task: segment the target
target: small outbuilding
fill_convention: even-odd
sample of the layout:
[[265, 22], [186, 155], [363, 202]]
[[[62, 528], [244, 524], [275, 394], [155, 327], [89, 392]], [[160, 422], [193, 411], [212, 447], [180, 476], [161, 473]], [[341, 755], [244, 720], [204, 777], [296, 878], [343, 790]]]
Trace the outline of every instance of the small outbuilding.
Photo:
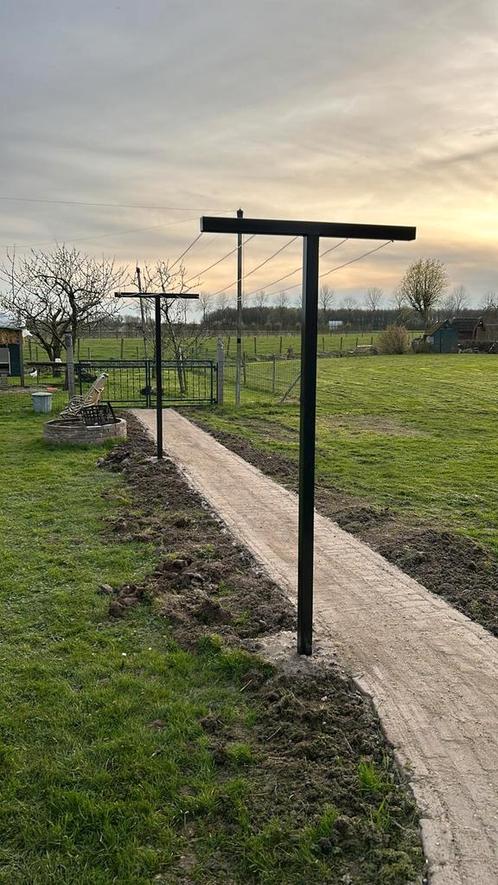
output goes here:
[[21, 377], [21, 383], [24, 383], [23, 350], [23, 332], [22, 325], [10, 316], [4, 313], [0, 313], [0, 380], [9, 377]]
[[458, 330], [450, 319], [436, 324], [432, 327], [424, 334], [423, 339], [431, 353], [454, 353], [458, 352], [459, 336]]

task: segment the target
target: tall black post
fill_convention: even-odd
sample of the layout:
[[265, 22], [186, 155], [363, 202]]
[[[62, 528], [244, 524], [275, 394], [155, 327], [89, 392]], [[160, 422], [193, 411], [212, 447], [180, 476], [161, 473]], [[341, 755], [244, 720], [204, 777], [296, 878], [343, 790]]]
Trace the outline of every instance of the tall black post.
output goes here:
[[316, 405], [317, 345], [318, 288], [319, 282], [319, 236], [304, 236], [303, 277], [303, 302], [301, 348], [301, 385], [299, 487], [298, 591], [298, 654], [312, 655], [313, 593], [314, 542], [315, 427]]
[[160, 296], [156, 295], [155, 299], [155, 352], [156, 374], [156, 426], [157, 448], [157, 458], [162, 460], [163, 454], [163, 425], [162, 421], [163, 401], [162, 378], [162, 351], [161, 328], [161, 303]]

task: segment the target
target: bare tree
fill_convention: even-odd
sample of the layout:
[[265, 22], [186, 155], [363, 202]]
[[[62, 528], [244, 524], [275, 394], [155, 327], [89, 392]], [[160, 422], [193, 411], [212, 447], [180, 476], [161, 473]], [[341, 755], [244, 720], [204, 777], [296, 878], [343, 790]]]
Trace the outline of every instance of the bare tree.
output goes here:
[[427, 328], [431, 314], [439, 302], [447, 285], [447, 276], [445, 268], [441, 261], [435, 258], [418, 259], [407, 270], [400, 284], [400, 291], [410, 305], [422, 318]]
[[208, 313], [208, 309], [210, 305], [210, 297], [205, 293], [200, 293], [198, 304], [202, 314], [202, 323], [206, 324], [207, 317]]
[[466, 287], [461, 285], [455, 287], [445, 300], [444, 305], [444, 309], [448, 316], [448, 317], [457, 316], [463, 312], [468, 305], [468, 297]]
[[393, 291], [391, 298], [392, 304], [397, 313], [397, 324], [406, 326], [412, 313], [412, 309], [408, 302], [404, 293], [399, 286]]
[[75, 341], [82, 326], [94, 325], [116, 314], [118, 306], [113, 293], [123, 280], [124, 270], [116, 267], [114, 261], [103, 258], [99, 261], [63, 244], [55, 247], [52, 253], [32, 250], [27, 256], [19, 257], [15, 253], [8, 253], [6, 261], [0, 268], [0, 278], [8, 287], [8, 291], [0, 296], [0, 306], [22, 321], [44, 349], [51, 361], [59, 359], [64, 347], [64, 335], [69, 331]]
[[255, 300], [256, 306], [260, 308], [264, 308], [267, 303], [269, 298], [269, 294], [264, 290], [260, 290], [260, 291], [256, 293]]
[[378, 308], [383, 298], [383, 290], [377, 287], [372, 287], [367, 290], [365, 297], [365, 302], [366, 306], [371, 312], [375, 312]]
[[483, 297], [480, 304], [480, 307], [483, 311], [483, 313], [492, 314], [498, 311], [498, 298], [495, 292], [489, 290]]
[[218, 294], [216, 301], [217, 306], [217, 310], [223, 315], [226, 311], [229, 305], [229, 296], [227, 292], [222, 292]]
[[327, 316], [327, 312], [331, 309], [334, 299], [335, 295], [334, 290], [330, 288], [328, 284], [324, 284], [320, 287], [319, 298], [319, 304], [323, 314], [323, 319], [326, 323]]
[[[184, 364], [185, 355], [195, 349], [204, 332], [201, 326], [188, 323], [188, 301], [179, 299], [161, 299], [162, 326], [166, 349], [175, 360], [180, 391], [183, 396], [187, 391], [187, 382]], [[143, 273], [143, 284], [145, 291], [176, 292], [180, 297], [193, 289], [187, 282], [187, 273], [185, 267], [180, 264], [174, 271], [170, 270], [168, 260], [159, 260], [153, 265], [145, 265]]]

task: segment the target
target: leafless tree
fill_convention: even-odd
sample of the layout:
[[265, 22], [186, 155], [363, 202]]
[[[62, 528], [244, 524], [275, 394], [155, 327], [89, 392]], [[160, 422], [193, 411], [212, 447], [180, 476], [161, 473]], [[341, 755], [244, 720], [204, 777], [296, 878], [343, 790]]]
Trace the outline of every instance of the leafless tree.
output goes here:
[[205, 293], [200, 293], [198, 304], [202, 314], [202, 323], [206, 325], [207, 316], [209, 311], [210, 303], [210, 299], [209, 295]]
[[445, 300], [444, 305], [444, 309], [448, 316], [449, 317], [460, 315], [468, 305], [468, 297], [466, 287], [461, 285], [455, 287]]
[[282, 310], [288, 306], [288, 297], [287, 292], [284, 290], [280, 292], [275, 296], [275, 305]]
[[[188, 322], [188, 301], [180, 298], [176, 299], [162, 299], [161, 304], [163, 334], [166, 354], [170, 354], [175, 360], [180, 391], [183, 396], [187, 391], [187, 382], [184, 364], [185, 355], [195, 349], [199, 341], [203, 337], [204, 331], [199, 325], [195, 325]], [[181, 264], [171, 271], [167, 260], [159, 260], [152, 265], [145, 265], [142, 275], [144, 291], [175, 292], [180, 296], [192, 291], [192, 287], [187, 281], [187, 273], [185, 267]]]
[[412, 309], [408, 302], [404, 293], [399, 286], [393, 291], [391, 298], [392, 304], [397, 313], [397, 325], [407, 325], [412, 314]]
[[222, 292], [217, 295], [216, 301], [217, 309], [223, 316], [229, 305], [229, 296], [227, 292]]
[[366, 306], [371, 312], [375, 312], [378, 308], [383, 298], [383, 290], [377, 287], [370, 287], [367, 291], [365, 297], [365, 302]]
[[481, 301], [480, 307], [485, 314], [493, 314], [498, 311], [498, 298], [497, 294], [493, 291], [488, 291], [483, 297]]
[[256, 306], [260, 308], [264, 308], [267, 304], [269, 298], [269, 294], [264, 290], [261, 290], [255, 294], [255, 302]]
[[45, 350], [51, 361], [59, 359], [64, 347], [64, 335], [69, 331], [75, 341], [82, 327], [98, 323], [116, 314], [118, 305], [113, 293], [122, 281], [125, 271], [115, 266], [114, 260], [103, 258], [99, 261], [63, 244], [57, 246], [50, 252], [32, 250], [27, 256], [18, 257], [15, 252], [7, 254], [7, 259], [0, 267], [0, 278], [8, 288], [6, 292], [0, 295], [0, 306], [23, 322]]
[[434, 309], [440, 301], [447, 284], [447, 276], [445, 268], [441, 261], [435, 258], [418, 259], [407, 270], [400, 284], [400, 290], [407, 302], [422, 318], [427, 328], [431, 315]]
[[323, 315], [323, 321], [326, 322], [327, 316], [327, 312], [331, 309], [334, 299], [335, 295], [334, 290], [330, 288], [329, 284], [324, 284], [320, 287], [319, 296], [319, 305], [322, 311]]

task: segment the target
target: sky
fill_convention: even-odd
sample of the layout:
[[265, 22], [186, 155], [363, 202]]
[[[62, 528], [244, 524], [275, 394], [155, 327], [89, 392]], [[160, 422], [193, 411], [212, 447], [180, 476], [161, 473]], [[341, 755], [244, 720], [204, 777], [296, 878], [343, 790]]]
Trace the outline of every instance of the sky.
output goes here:
[[[0, 146], [0, 260], [9, 244], [20, 254], [32, 247], [50, 249], [55, 242], [67, 242], [90, 254], [114, 256], [120, 264], [177, 258], [198, 234], [200, 214], [232, 214], [241, 206], [246, 216], [417, 225], [417, 241], [393, 244], [323, 278], [336, 293], [336, 303], [349, 296], [361, 301], [368, 286], [383, 288], [385, 305], [408, 265], [419, 257], [436, 256], [447, 264], [450, 288], [464, 284], [474, 305], [498, 286], [498, 5], [495, 0], [278, 0], [77, 0], [3, 0], [0, 12], [0, 90], [2, 129]], [[299, 272], [282, 283], [271, 283], [301, 264], [301, 244], [297, 240], [244, 282], [246, 294], [262, 288], [274, 294], [289, 286], [289, 297], [299, 297]], [[189, 276], [197, 274], [234, 248], [234, 236], [205, 234], [184, 258]], [[234, 255], [200, 276], [200, 291], [212, 294], [236, 280]], [[245, 271], [249, 271], [285, 243], [282, 239], [258, 237], [245, 246]], [[320, 261], [323, 273], [380, 244], [348, 241]], [[335, 243], [325, 239], [322, 252]]]

